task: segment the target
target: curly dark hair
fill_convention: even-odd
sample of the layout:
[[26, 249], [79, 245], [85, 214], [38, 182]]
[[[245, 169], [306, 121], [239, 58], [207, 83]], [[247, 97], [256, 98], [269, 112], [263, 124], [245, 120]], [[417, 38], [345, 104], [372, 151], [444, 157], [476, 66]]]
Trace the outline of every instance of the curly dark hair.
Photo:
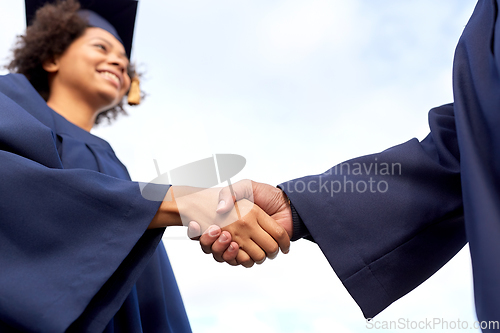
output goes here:
[[[73, 41], [82, 36], [87, 27], [89, 27], [87, 22], [76, 13], [80, 8], [80, 4], [75, 0], [59, 0], [53, 4], [49, 3], [37, 10], [35, 17], [32, 23], [26, 30], [25, 34], [18, 37], [16, 44], [13, 50], [13, 60], [5, 67], [11, 72], [24, 74], [41, 96], [47, 101], [50, 93], [49, 85], [48, 74], [43, 68], [43, 63], [60, 55], [68, 48]], [[100, 113], [96, 118], [95, 124], [100, 124], [105, 118], [110, 122], [115, 119], [120, 114], [128, 114], [125, 110], [123, 100], [119, 104], [110, 109]], [[135, 69], [133, 65], [129, 65], [127, 72], [132, 79], [136, 74]]]

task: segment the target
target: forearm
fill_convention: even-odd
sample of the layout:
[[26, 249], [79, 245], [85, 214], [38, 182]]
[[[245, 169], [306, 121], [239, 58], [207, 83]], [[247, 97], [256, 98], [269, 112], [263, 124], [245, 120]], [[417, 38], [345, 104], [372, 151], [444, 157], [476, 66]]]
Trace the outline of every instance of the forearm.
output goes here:
[[214, 188], [207, 189], [185, 186], [171, 186], [167, 193], [156, 214], [149, 225], [148, 229], [187, 225], [191, 221], [198, 221], [202, 226], [202, 231], [206, 230], [208, 226], [215, 223], [219, 225], [225, 225], [238, 219], [235, 214], [229, 214], [223, 217], [217, 216], [216, 211], [218, 200], [218, 194], [220, 189]]
[[367, 316], [372, 316], [422, 282], [436, 271], [464, 246], [465, 240], [463, 220], [459, 157], [452, 106], [448, 105], [432, 110], [429, 119], [431, 134], [422, 142], [413, 140], [380, 153], [362, 157], [342, 163], [321, 175], [305, 177], [280, 185], [285, 191], [310, 232], [349, 291], [360, 305]]

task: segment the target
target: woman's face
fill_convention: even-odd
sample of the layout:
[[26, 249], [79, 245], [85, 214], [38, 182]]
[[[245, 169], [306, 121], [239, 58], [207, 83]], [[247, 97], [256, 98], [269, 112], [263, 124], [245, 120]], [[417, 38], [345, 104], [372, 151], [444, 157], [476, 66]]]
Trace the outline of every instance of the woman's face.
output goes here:
[[[110, 33], [100, 28], [91, 27], [86, 29], [83, 35], [74, 41], [63, 54], [52, 62], [52, 67], [48, 66], [48, 71], [52, 73], [51, 94], [56, 91], [69, 91], [91, 103], [99, 111], [107, 110], [120, 102], [130, 86], [130, 78], [127, 73], [127, 69], [129, 62], [122, 44]], [[65, 89], [53, 89], [54, 84], [63, 85]]]

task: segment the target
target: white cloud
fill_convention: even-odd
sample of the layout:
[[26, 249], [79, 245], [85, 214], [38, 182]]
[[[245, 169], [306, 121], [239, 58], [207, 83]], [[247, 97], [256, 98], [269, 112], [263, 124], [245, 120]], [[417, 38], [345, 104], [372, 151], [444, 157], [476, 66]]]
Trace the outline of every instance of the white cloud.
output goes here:
[[352, 37], [351, 35], [354, 31], [352, 23], [348, 18], [353, 14], [357, 1], [344, 2], [340, 1], [314, 0], [306, 2], [297, 1], [280, 2], [263, 17], [257, 29], [261, 55], [275, 66], [290, 65], [304, 59], [321, 48], [325, 46], [325, 41], [341, 46]]

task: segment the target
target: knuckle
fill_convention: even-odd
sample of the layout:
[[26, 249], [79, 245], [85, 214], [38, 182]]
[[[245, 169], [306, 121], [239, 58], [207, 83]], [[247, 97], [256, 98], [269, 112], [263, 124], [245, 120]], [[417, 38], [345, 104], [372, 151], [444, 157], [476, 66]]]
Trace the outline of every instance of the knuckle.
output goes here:
[[210, 238], [209, 240], [208, 236], [206, 232], [200, 236], [199, 241], [202, 246], [206, 247], [211, 245]]
[[228, 262], [234, 260], [236, 256], [231, 254], [225, 253], [224, 253], [222, 257], [224, 260]]
[[240, 265], [244, 266], [248, 264], [252, 261], [250, 258], [246, 258], [242, 260], [243, 259], [237, 258], [236, 257], [236, 262]]
[[277, 238], [281, 239], [285, 237], [285, 230], [281, 227], [277, 227], [276, 230], [276, 234]]
[[265, 254], [261, 254], [263, 255], [257, 259], [259, 260], [256, 260], [260, 263], [262, 263], [266, 260], [267, 256]]
[[269, 253], [267, 254], [271, 255], [275, 255], [279, 250], [279, 246], [276, 244], [274, 244], [271, 248], [270, 246]]
[[251, 267], [253, 264], [253, 260], [244, 252], [240, 251], [235, 261], [239, 264], [245, 267]]
[[224, 248], [220, 249], [216, 249], [212, 248], [211, 250], [211, 254], [212, 253], [220, 258], [222, 258], [223, 254], [225, 249]]
[[247, 268], [251, 268], [254, 264], [253, 260], [252, 262], [246, 263], [242, 265]]
[[261, 253], [254, 258], [257, 263], [261, 263], [265, 261], [266, 257], [266, 254], [265, 253]]
[[240, 231], [248, 228], [252, 225], [245, 219], [243, 218], [236, 221], [237, 224], [236, 233], [238, 235], [242, 232]]

